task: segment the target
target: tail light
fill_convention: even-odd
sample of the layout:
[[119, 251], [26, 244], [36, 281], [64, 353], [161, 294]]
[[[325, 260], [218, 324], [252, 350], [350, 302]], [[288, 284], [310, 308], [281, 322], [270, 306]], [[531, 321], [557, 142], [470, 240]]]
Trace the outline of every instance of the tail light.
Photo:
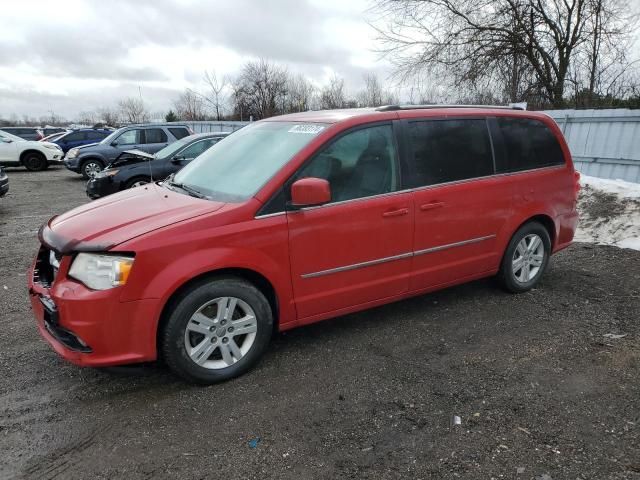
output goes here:
[[576, 170], [575, 172], [574, 170], [574, 191], [577, 198], [579, 192], [581, 188], [580, 181], [580, 176], [581, 178], [580, 172]]

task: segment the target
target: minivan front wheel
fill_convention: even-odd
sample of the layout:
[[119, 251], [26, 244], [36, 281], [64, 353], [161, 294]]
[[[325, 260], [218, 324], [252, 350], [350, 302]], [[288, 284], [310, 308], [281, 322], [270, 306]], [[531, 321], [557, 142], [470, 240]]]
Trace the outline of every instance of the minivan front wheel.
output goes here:
[[160, 339], [163, 358], [171, 369], [182, 378], [195, 383], [210, 384], [226, 380], [241, 375], [255, 365], [264, 352], [271, 338], [273, 321], [272, 311], [268, 301], [256, 287], [241, 279], [233, 277], [222, 277], [195, 285], [180, 295], [168, 318]]
[[510, 292], [519, 293], [527, 291], [538, 284], [548, 264], [551, 247], [550, 237], [546, 228], [538, 222], [530, 222], [521, 227], [513, 236], [508, 246], [502, 261], [499, 278], [503, 286]]

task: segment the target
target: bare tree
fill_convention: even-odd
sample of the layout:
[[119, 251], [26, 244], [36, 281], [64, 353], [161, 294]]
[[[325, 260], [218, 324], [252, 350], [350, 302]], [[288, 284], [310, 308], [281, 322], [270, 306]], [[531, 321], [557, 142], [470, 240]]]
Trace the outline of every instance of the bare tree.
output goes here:
[[93, 111], [83, 111], [78, 114], [77, 119], [77, 123], [84, 125], [95, 125], [98, 121], [99, 117], [97, 113]]
[[120, 110], [120, 114], [124, 122], [131, 123], [142, 123], [148, 121], [149, 115], [142, 100], [134, 97], [128, 97], [119, 101], [118, 104]]
[[287, 83], [287, 101], [286, 112], [300, 112], [312, 109], [316, 101], [316, 87], [303, 75], [299, 74], [298, 76], [289, 76]]
[[383, 105], [399, 104], [399, 98], [390, 91], [384, 88], [376, 75], [372, 73], [364, 75], [365, 87], [357, 94], [357, 99], [359, 106], [366, 107], [377, 107]]
[[114, 109], [107, 107], [103, 107], [98, 110], [98, 117], [102, 120], [104, 124], [111, 126], [115, 126], [119, 124], [119, 117], [118, 112]]
[[229, 83], [227, 77], [223, 76], [219, 79], [214, 69], [211, 72], [205, 71], [204, 80], [209, 90], [208, 94], [203, 95], [203, 97], [208, 104], [212, 107], [216, 120], [220, 121], [223, 117], [226, 103], [226, 98], [225, 91]]
[[[401, 77], [405, 78], [428, 71], [438, 79], [450, 78], [454, 86], [486, 84], [499, 84], [498, 91], [507, 92], [512, 100], [518, 95], [530, 94], [555, 107], [563, 107], [565, 99], [565, 87], [572, 63], [588, 45], [594, 13], [598, 3], [606, 4], [625, 0], [519, 0], [378, 0], [376, 5], [384, 25], [376, 25], [382, 44], [382, 51], [395, 62]], [[610, 26], [611, 20], [599, 15], [603, 28], [606, 20]], [[616, 38], [616, 31], [607, 29], [610, 38]]]
[[240, 101], [245, 115], [249, 115], [257, 119], [267, 118], [282, 113], [286, 110], [286, 103], [287, 87], [289, 76], [287, 70], [283, 67], [264, 59], [245, 64], [239, 77], [235, 83], [234, 92], [235, 101]]
[[326, 86], [321, 89], [320, 96], [320, 108], [325, 109], [335, 109], [344, 108], [347, 106], [347, 102], [344, 85], [344, 79], [335, 75], [334, 75]]
[[191, 121], [201, 121], [206, 119], [206, 113], [202, 96], [190, 89], [186, 89], [179, 97], [178, 99], [174, 101], [174, 106], [177, 112], [178, 117], [182, 120]]

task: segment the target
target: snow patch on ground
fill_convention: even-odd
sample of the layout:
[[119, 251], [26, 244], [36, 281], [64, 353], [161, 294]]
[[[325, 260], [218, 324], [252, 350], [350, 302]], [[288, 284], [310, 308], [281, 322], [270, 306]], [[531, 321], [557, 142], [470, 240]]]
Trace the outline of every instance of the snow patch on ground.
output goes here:
[[617, 180], [602, 179], [582, 175], [580, 182], [582, 186], [579, 198], [578, 207], [580, 218], [574, 241], [612, 245], [624, 248], [640, 250], [640, 184]]

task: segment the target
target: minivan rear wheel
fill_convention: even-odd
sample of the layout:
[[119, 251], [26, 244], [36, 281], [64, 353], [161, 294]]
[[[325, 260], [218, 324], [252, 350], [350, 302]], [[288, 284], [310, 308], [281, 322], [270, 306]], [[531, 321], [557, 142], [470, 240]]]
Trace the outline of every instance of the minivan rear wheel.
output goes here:
[[504, 288], [512, 293], [520, 293], [528, 291], [538, 284], [548, 264], [551, 247], [551, 243], [548, 231], [543, 225], [537, 222], [530, 222], [521, 227], [513, 236], [505, 252], [498, 277]]
[[237, 277], [219, 277], [195, 285], [180, 294], [171, 311], [160, 337], [160, 347], [163, 358], [172, 371], [188, 381], [203, 384], [212, 384], [239, 376], [256, 364], [266, 349], [272, 335], [273, 316], [269, 303], [263, 294], [253, 285]]

